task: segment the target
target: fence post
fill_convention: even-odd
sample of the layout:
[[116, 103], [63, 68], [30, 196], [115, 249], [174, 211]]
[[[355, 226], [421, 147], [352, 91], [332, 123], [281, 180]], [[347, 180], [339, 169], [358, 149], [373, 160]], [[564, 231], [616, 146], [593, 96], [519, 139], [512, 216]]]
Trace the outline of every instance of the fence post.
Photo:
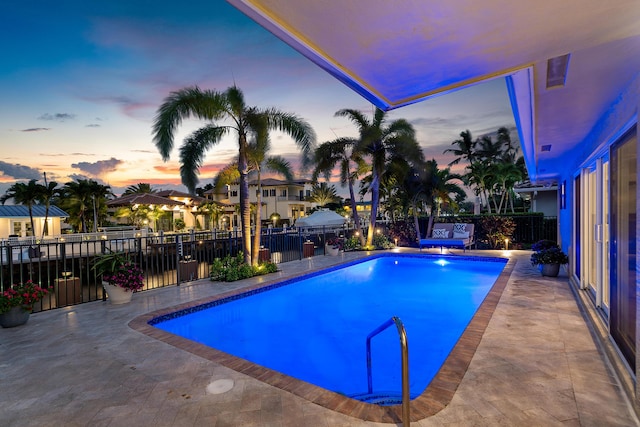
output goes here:
[[177, 282], [177, 286], [180, 286], [181, 280], [180, 273], [180, 260], [183, 252], [182, 239], [182, 235], [178, 234], [176, 237], [176, 270]]
[[303, 258], [303, 246], [302, 233], [300, 228], [298, 228], [298, 233], [299, 251], [299, 260], [302, 260]]

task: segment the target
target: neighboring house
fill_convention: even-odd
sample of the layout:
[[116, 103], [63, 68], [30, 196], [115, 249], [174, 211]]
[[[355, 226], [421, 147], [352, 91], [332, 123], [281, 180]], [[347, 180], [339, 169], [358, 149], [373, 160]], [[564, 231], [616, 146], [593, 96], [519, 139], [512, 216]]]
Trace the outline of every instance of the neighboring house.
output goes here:
[[558, 188], [557, 183], [540, 185], [534, 185], [528, 181], [517, 185], [514, 188], [514, 192], [518, 194], [522, 199], [529, 202], [529, 212], [541, 212], [546, 217], [558, 217]]
[[[308, 215], [310, 211], [317, 204], [307, 201], [314, 186], [312, 181], [304, 179], [289, 181], [270, 178], [261, 179], [261, 200], [262, 206], [260, 218], [264, 222], [271, 222], [273, 214], [279, 214], [279, 223], [293, 224], [297, 218]], [[239, 183], [229, 184], [221, 193], [211, 189], [204, 194], [208, 199], [230, 205], [225, 211], [228, 223], [232, 226], [239, 226], [240, 220], [239, 214], [234, 207], [240, 204], [239, 189]], [[256, 180], [249, 181], [249, 188], [250, 202], [255, 204], [257, 200], [256, 196], [258, 188]]]
[[[31, 229], [31, 224], [28, 207], [20, 205], [0, 205], [0, 239], [6, 239], [12, 236], [19, 237], [36, 236], [34, 237], [42, 236], [45, 218], [45, 206], [37, 205], [32, 207], [35, 230], [35, 235]], [[61, 235], [61, 222], [70, 215], [61, 209], [53, 205], [49, 207], [48, 226], [48, 231], [44, 236]]]

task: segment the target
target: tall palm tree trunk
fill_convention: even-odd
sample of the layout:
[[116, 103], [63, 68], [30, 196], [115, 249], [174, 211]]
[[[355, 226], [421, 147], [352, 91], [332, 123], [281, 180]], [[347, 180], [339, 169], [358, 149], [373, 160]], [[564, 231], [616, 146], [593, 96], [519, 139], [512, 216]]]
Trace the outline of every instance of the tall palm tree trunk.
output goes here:
[[372, 172], [371, 195], [371, 219], [368, 230], [366, 242], [366, 247], [371, 247], [373, 239], [376, 223], [379, 199], [379, 176], [377, 172], [374, 167], [374, 171]]
[[242, 236], [243, 237], [244, 261], [247, 264], [251, 264], [251, 235], [250, 212], [250, 203], [249, 194], [248, 175], [247, 146], [246, 135], [242, 134], [241, 133], [239, 141], [240, 149], [239, 148], [238, 168], [240, 175], [240, 200]]
[[363, 247], [365, 242], [364, 238], [364, 234], [362, 233], [359, 216], [357, 210], [357, 204], [355, 198], [355, 194], [353, 184], [353, 178], [349, 177], [348, 184], [350, 196], [350, 200], [351, 208], [353, 213], [354, 227], [358, 231], [358, 235], [361, 245]]
[[252, 251], [252, 265], [257, 266], [259, 261], [259, 256], [261, 236], [261, 213], [262, 209], [261, 202], [261, 181], [260, 170], [259, 168], [257, 174], [256, 214], [255, 234], [254, 235]]

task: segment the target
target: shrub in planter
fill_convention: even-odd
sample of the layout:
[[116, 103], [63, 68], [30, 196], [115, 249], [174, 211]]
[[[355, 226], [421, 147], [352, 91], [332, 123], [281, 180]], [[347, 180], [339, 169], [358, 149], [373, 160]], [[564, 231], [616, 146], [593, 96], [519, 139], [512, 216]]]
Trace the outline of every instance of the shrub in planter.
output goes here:
[[531, 249], [536, 252], [540, 252], [540, 251], [552, 248], [559, 248], [559, 247], [555, 241], [543, 239], [535, 243], [531, 246]]
[[534, 252], [531, 256], [531, 261], [532, 265], [558, 264], [563, 265], [569, 262], [568, 256], [558, 247], [552, 247], [547, 249], [543, 249], [537, 252]]

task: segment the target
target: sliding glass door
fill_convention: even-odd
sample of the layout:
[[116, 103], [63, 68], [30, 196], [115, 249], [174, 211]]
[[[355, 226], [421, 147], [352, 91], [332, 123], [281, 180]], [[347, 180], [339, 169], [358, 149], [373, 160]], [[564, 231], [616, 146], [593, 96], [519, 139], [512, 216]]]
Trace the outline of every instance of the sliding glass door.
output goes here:
[[611, 232], [609, 237], [611, 246], [610, 285], [611, 289], [610, 308], [610, 332], [630, 366], [635, 372], [636, 294], [636, 198], [637, 176], [637, 133], [635, 127], [612, 147], [610, 165], [611, 194], [610, 219]]

